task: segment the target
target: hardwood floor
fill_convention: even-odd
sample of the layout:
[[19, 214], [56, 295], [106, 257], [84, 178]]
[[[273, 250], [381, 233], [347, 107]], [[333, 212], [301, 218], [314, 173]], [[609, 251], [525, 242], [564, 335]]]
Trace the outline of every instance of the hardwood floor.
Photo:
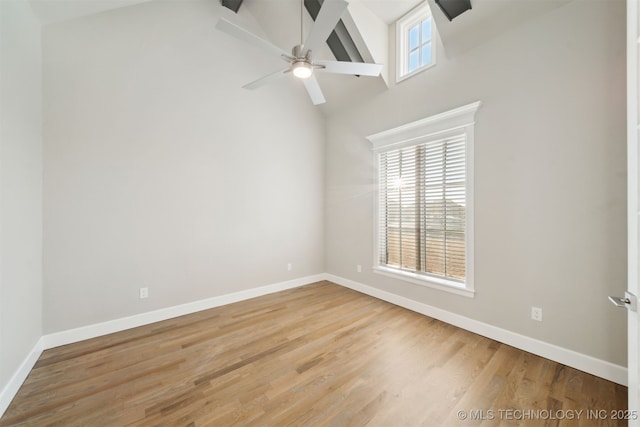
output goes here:
[[260, 426], [349, 426], [470, 426], [475, 425], [588, 426], [627, 425], [612, 419], [613, 411], [626, 409], [627, 388], [328, 282], [314, 284], [45, 351], [1, 420], [0, 426], [26, 425], [31, 426], [222, 426], [233, 425]]

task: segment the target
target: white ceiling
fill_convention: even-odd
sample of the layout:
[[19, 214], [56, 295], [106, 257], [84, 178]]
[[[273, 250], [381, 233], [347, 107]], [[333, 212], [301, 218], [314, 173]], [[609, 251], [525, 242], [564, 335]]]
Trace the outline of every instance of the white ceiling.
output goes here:
[[134, 5], [152, 0], [30, 0], [34, 11], [38, 17], [42, 25], [50, 24], [80, 17], [94, 14], [109, 10]]
[[407, 12], [409, 11], [419, 4], [423, 2], [423, 0], [354, 0], [360, 2], [366, 6], [385, 23], [389, 24], [395, 21]]
[[[575, 0], [471, 0], [473, 9], [462, 14], [451, 22], [446, 19], [433, 0], [426, 0], [430, 4], [441, 41], [445, 48], [445, 55], [449, 57], [455, 56], [487, 41], [510, 29]], [[275, 44], [287, 50], [300, 41], [300, 8], [301, 0], [245, 0], [239, 12], [248, 12], [254, 17], [267, 37]], [[44, 25], [138, 4], [154, 0], [30, 0], [36, 13]], [[328, 102], [322, 109], [338, 107], [341, 100], [353, 99], [383, 90], [385, 85], [374, 78], [357, 78], [352, 76], [318, 75], [319, 80]], [[384, 23], [390, 24], [410, 10], [425, 0], [347, 0], [352, 2], [358, 2], [365, 6]], [[256, 63], [256, 78], [271, 71], [269, 62], [263, 65]], [[326, 46], [318, 53], [318, 57], [329, 59], [333, 56]], [[305, 13], [304, 31], [308, 32], [312, 24], [311, 18]], [[217, 2], [221, 0], [206, 0]]]
[[[31, 0], [34, 10], [40, 19], [41, 23], [44, 25], [81, 17], [113, 9], [130, 6], [136, 4], [153, 0]], [[384, 22], [391, 23], [424, 0], [351, 0], [354, 1], [359, 1], [365, 5]], [[259, 0], [266, 5], [281, 3], [281, 0]], [[296, 6], [299, 0], [288, 1], [292, 6]], [[250, 2], [253, 0], [244, 0]]]

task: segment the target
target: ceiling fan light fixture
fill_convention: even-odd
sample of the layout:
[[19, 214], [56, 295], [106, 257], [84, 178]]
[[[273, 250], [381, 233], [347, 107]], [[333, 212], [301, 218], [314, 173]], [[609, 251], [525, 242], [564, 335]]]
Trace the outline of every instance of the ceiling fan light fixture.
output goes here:
[[297, 61], [292, 66], [292, 72], [294, 76], [298, 78], [303, 79], [309, 78], [312, 74], [313, 68], [311, 64], [305, 61]]

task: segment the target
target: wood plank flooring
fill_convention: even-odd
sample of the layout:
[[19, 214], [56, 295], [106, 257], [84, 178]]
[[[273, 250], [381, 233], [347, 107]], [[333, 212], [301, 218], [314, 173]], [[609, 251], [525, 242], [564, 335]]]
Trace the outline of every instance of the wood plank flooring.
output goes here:
[[323, 426], [579, 426], [626, 426], [626, 422], [613, 420], [611, 410], [626, 410], [627, 391], [624, 387], [328, 282], [317, 283], [45, 351], [1, 420], [0, 426]]

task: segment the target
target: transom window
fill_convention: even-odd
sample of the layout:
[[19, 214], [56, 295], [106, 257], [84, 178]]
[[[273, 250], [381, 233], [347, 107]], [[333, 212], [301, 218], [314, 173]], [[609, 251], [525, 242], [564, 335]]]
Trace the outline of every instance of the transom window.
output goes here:
[[368, 137], [373, 144], [378, 173], [375, 236], [374, 272], [380, 273], [411, 282], [473, 297], [473, 133], [475, 112], [481, 103], [475, 103]]
[[434, 28], [433, 21], [430, 10], [427, 3], [425, 2], [396, 22], [397, 35], [397, 81], [402, 80], [435, 64]]

